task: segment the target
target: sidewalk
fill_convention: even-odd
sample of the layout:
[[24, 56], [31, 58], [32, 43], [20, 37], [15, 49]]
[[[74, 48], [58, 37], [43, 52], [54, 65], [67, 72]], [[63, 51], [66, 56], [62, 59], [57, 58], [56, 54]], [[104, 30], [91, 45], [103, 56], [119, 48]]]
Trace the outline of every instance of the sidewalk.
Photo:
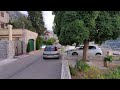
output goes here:
[[4, 65], [17, 60], [18, 59], [4, 59], [0, 61], [0, 66]]
[[25, 54], [17, 56], [14, 57], [18, 59], [19, 58], [23, 58], [29, 56], [29, 54]]
[[44, 50], [35, 50], [37, 51], [33, 51], [28, 54], [24, 54], [22, 55], [16, 56], [12, 59], [1, 59], [0, 57], [0, 66], [13, 62], [18, 60], [18, 59], [27, 57], [31, 55], [37, 54], [38, 52], [42, 52]]
[[38, 52], [43, 52], [43, 49], [38, 50], [29, 52], [29, 55], [38, 54]]
[[15, 58], [23, 58], [31, 55], [38, 54], [38, 52], [42, 52], [43, 50], [42, 49], [40, 50], [32, 51], [26, 54], [20, 55], [19, 56], [15, 56]]

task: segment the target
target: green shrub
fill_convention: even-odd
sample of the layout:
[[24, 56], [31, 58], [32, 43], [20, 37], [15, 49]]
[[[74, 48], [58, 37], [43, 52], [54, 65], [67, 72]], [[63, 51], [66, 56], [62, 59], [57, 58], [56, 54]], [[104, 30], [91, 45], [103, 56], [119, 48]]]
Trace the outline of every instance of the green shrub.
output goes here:
[[109, 55], [105, 57], [104, 60], [105, 61], [107, 61], [112, 62], [113, 60], [113, 56]]
[[46, 41], [44, 41], [44, 45], [53, 45], [56, 40], [53, 38], [51, 38]]
[[82, 61], [84, 60], [81, 60], [77, 61], [77, 62], [75, 66], [79, 71], [89, 71], [87, 70], [91, 67], [89, 65], [84, 62]]
[[38, 36], [36, 40], [36, 50], [39, 50], [40, 48], [43, 44], [43, 38], [42, 38]]
[[40, 39], [41, 38], [37, 37], [36, 42], [36, 50], [39, 50], [40, 48]]
[[27, 47], [27, 52], [30, 52], [30, 42], [28, 42]]
[[104, 77], [106, 79], [120, 79], [120, 67], [117, 67], [119, 68], [109, 71], [109, 73], [105, 74]]
[[53, 41], [52, 43], [51, 39], [49, 39], [46, 41], [46, 45], [53, 45]]
[[74, 67], [70, 66], [69, 65], [70, 72], [72, 76], [76, 76], [77, 72], [77, 71]]
[[104, 79], [104, 78], [99, 69], [95, 67], [91, 66], [87, 72], [84, 72], [84, 79]]

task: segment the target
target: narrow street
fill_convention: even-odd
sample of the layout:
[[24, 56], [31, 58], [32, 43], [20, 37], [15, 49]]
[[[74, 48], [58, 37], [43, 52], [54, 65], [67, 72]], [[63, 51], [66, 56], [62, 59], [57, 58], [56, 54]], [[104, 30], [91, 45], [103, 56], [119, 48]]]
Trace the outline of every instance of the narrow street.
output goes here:
[[45, 59], [47, 60], [42, 59], [42, 53], [40, 52], [38, 52], [34, 54], [23, 58], [19, 58], [18, 60], [2, 66], [0, 66], [0, 79], [60, 79], [61, 73], [61, 59]]

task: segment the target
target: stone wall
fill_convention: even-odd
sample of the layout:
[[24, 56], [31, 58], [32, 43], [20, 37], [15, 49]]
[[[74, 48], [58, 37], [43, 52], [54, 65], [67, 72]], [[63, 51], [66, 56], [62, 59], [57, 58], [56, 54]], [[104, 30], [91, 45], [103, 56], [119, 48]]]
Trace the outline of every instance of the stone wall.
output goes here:
[[3, 59], [7, 58], [7, 41], [0, 41], [0, 58]]
[[9, 58], [13, 58], [15, 54], [14, 48], [14, 44], [13, 41], [0, 41], [0, 58], [3, 59]]

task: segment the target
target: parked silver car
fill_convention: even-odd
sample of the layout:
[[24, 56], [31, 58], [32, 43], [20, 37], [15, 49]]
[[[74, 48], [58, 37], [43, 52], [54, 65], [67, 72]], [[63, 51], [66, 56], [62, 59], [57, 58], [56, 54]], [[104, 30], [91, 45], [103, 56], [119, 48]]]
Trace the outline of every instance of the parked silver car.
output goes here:
[[55, 46], [46, 46], [43, 53], [43, 59], [50, 58], [55, 58], [59, 59], [60, 55], [57, 47]]

